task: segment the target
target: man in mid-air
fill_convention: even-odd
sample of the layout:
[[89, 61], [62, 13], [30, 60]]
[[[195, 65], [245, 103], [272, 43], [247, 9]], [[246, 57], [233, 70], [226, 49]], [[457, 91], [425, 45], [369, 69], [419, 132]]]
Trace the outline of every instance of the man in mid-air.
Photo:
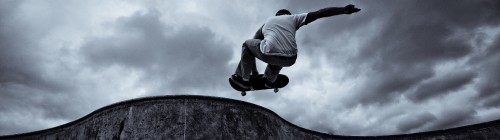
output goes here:
[[297, 46], [295, 36], [296, 31], [301, 27], [310, 23], [320, 18], [343, 14], [350, 14], [361, 11], [353, 5], [348, 5], [344, 7], [332, 7], [326, 8], [313, 12], [292, 15], [290, 11], [283, 9], [279, 10], [276, 14], [276, 16], [268, 18], [260, 29], [256, 33], [253, 39], [246, 40], [242, 46], [242, 53], [240, 62], [237, 67], [234, 75], [232, 75], [230, 79], [239, 86], [244, 89], [250, 89], [250, 82], [249, 82], [251, 74], [255, 74], [258, 73], [256, 68], [255, 57], [268, 64], [263, 75], [266, 87], [272, 88], [279, 73], [282, 68], [292, 66], [295, 62], [297, 58]]

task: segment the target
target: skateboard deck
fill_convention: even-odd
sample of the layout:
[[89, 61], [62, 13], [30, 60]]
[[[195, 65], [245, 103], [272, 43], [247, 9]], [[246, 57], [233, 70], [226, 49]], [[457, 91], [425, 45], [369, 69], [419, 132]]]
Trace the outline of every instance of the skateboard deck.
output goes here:
[[231, 78], [228, 79], [230, 84], [232, 88], [238, 91], [241, 91], [242, 96], [245, 96], [247, 91], [261, 90], [274, 89], [275, 94], [276, 93], [279, 91], [278, 88], [282, 88], [286, 86], [289, 82], [289, 80], [287, 76], [285, 75], [279, 74], [275, 82], [276, 83], [276, 87], [270, 88], [266, 87], [265, 84], [264, 80], [261, 78], [265, 75], [262, 74], [258, 74], [260, 75], [252, 76], [250, 78], [250, 84], [251, 86], [249, 90], [244, 89], [242, 88], [232, 81], [231, 82]]

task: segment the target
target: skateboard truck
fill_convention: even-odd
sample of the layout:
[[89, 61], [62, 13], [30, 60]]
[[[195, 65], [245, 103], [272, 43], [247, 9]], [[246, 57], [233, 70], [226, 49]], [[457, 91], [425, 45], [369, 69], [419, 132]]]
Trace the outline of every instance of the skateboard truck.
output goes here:
[[[241, 94], [243, 96], [245, 96], [247, 94], [246, 91], [242, 91]], [[250, 87], [250, 90], [249, 91], [255, 90], [252, 88], [254, 87]]]
[[[247, 92], [246, 94], [246, 91], [242, 91], [241, 94], [242, 96], [246, 96]], [[274, 92], [277, 93], [279, 92], [279, 89], [278, 88], [274, 88]]]

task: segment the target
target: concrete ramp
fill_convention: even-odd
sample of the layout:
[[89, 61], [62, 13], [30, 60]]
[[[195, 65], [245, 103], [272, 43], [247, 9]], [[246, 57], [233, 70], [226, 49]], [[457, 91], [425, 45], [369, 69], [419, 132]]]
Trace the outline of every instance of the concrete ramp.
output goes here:
[[223, 98], [202, 96], [162, 96], [141, 98], [117, 103], [99, 109], [75, 121], [49, 129], [21, 134], [4, 136], [0, 136], [0, 139], [43, 139], [47, 140], [70, 139], [190, 139], [302, 139], [476, 139], [495, 139], [500, 137], [500, 121], [495, 121], [479, 124], [451, 129], [427, 132], [411, 134], [384, 136], [349, 136], [331, 135], [319, 132], [308, 130], [295, 125], [285, 120], [272, 111], [257, 105], [241, 101]]

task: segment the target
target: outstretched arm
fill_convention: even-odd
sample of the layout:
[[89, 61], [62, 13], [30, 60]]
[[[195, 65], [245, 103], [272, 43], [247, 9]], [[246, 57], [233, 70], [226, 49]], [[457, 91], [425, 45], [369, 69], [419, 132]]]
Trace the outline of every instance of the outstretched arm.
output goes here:
[[361, 10], [355, 7], [355, 6], [350, 4], [344, 7], [332, 7], [321, 9], [317, 11], [308, 13], [304, 24], [307, 25], [307, 24], [312, 22], [319, 18], [328, 17], [336, 15], [345, 14], [352, 14], [352, 13], [360, 11]]

